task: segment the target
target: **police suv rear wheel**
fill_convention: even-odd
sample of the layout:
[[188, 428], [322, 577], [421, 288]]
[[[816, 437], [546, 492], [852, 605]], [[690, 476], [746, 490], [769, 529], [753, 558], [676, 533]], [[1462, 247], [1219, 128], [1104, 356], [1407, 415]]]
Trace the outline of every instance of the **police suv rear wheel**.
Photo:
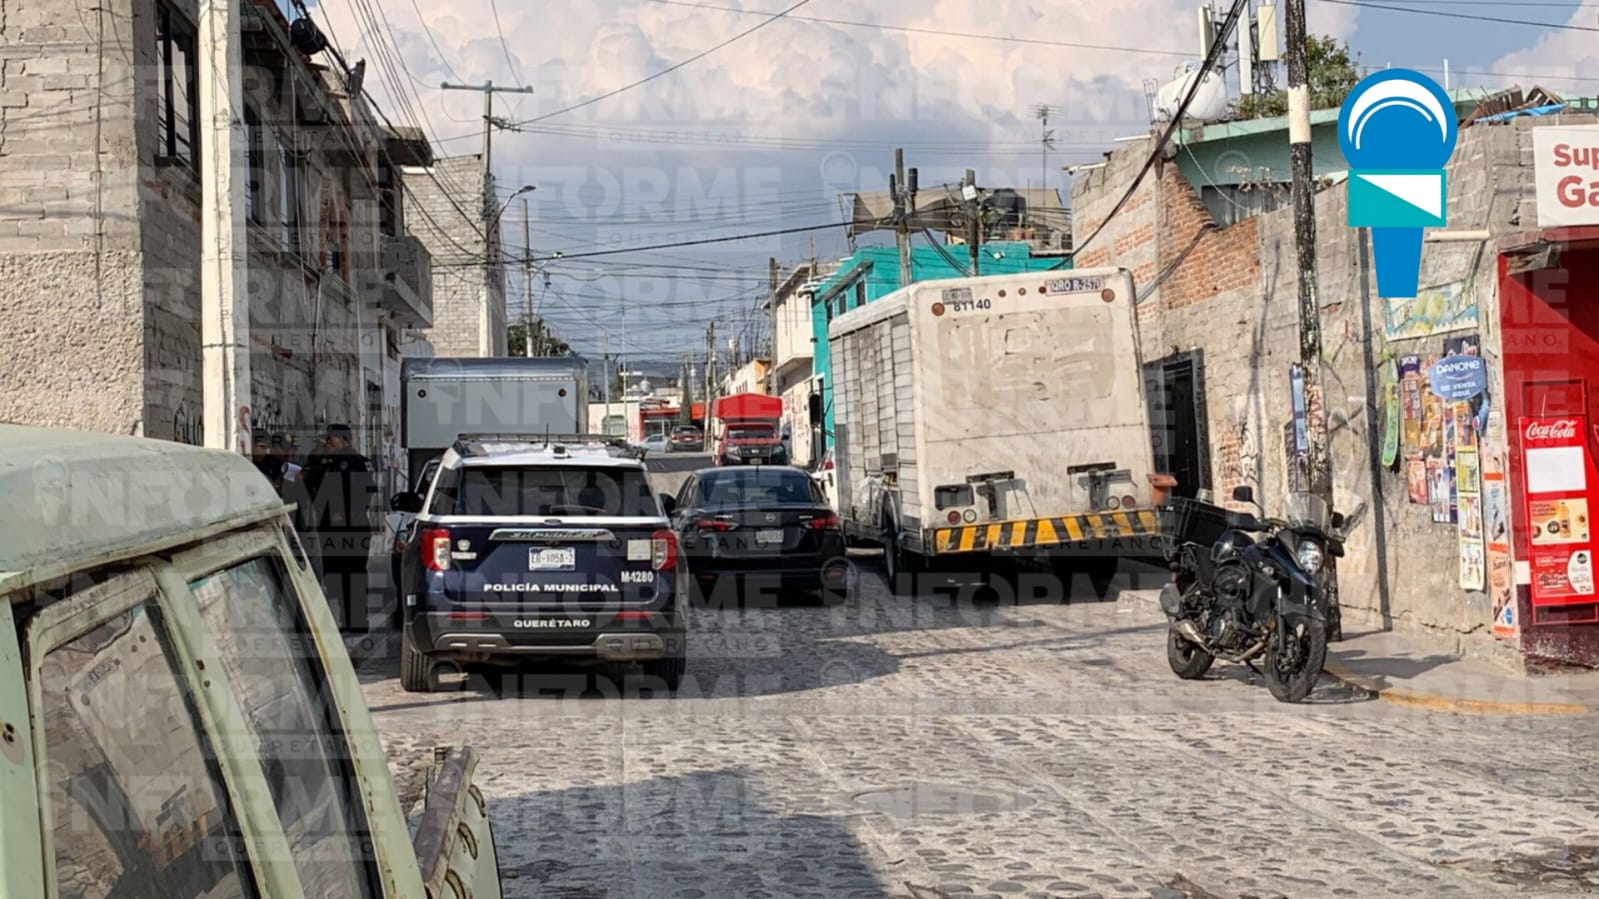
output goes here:
[[408, 623], [402, 626], [400, 645], [400, 680], [402, 688], [407, 692], [424, 693], [433, 692], [437, 683], [434, 674], [434, 666], [430, 658], [415, 648], [411, 625]]
[[679, 688], [686, 671], [686, 655], [679, 654], [642, 663], [642, 669], [647, 678], [663, 680], [667, 690], [675, 693]]

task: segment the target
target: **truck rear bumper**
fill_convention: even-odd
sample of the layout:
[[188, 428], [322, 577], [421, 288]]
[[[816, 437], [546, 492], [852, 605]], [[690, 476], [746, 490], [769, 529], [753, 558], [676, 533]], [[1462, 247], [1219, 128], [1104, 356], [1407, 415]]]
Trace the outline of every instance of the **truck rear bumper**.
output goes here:
[[1162, 541], [1157, 513], [1152, 510], [1141, 510], [1032, 519], [936, 528], [932, 532], [931, 555], [941, 556], [975, 552], [1031, 554], [1037, 552], [1066, 555], [1107, 555], [1130, 556], [1159, 555]]

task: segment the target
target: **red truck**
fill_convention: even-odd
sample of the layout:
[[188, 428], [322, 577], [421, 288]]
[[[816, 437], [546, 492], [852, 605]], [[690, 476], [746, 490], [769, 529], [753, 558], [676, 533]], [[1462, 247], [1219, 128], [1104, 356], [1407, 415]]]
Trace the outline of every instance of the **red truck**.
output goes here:
[[788, 464], [788, 449], [782, 442], [779, 429], [783, 411], [782, 398], [760, 394], [744, 393], [717, 398], [713, 403], [711, 413], [713, 463], [719, 466], [747, 464]]

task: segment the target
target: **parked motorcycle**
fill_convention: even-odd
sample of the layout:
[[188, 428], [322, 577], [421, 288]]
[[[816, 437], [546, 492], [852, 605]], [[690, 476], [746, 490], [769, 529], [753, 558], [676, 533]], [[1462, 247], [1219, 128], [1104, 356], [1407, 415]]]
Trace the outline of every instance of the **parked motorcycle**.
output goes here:
[[[1171, 624], [1168, 634], [1168, 662], [1179, 678], [1197, 679], [1206, 674], [1217, 658], [1243, 664], [1262, 674], [1273, 697], [1282, 702], [1300, 702], [1313, 690], [1324, 665], [1328, 639], [1330, 596], [1322, 577], [1330, 557], [1341, 557], [1344, 551], [1343, 518], [1314, 493], [1296, 492], [1289, 494], [1281, 518], [1266, 518], [1250, 487], [1240, 487], [1232, 494], [1235, 501], [1255, 505], [1261, 516], [1209, 508], [1224, 516], [1224, 524], [1209, 544], [1188, 539], [1202, 531], [1189, 525], [1202, 504], [1179, 505], [1174, 539], [1167, 542], [1166, 557], [1174, 579], [1161, 591], [1160, 602]], [[1254, 660], [1263, 659], [1265, 671], [1256, 670]]]

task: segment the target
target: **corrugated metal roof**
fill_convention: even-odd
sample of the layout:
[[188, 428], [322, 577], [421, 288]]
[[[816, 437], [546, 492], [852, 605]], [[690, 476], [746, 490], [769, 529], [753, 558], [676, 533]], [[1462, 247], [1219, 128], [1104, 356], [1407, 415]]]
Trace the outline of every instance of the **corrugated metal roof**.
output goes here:
[[45, 571], [60, 573], [98, 557], [180, 544], [196, 532], [242, 518], [270, 516], [284, 507], [274, 489], [247, 458], [236, 453], [159, 440], [0, 424], [0, 555], [0, 590], [16, 586]]

